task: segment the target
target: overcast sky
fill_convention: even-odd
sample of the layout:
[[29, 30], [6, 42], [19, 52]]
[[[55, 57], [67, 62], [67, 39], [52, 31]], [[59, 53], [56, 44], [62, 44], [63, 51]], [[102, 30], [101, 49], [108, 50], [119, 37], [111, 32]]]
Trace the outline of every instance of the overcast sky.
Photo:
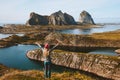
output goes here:
[[74, 17], [76, 21], [78, 21], [80, 12], [83, 12], [81, 11], [85, 10], [91, 14], [93, 18], [120, 18], [120, 0], [0, 0], [0, 23], [14, 23], [18, 22], [19, 23], [23, 23], [27, 21], [25, 20], [28, 20], [30, 12], [35, 12], [42, 15], [49, 15], [54, 12], [61, 10], [64, 12], [66, 12]]

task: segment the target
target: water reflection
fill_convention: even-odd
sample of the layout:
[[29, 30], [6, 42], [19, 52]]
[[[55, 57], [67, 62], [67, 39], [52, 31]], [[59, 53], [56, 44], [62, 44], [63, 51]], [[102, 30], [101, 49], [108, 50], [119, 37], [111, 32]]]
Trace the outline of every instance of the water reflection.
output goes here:
[[91, 33], [92, 29], [79, 29], [81, 32], [81, 34], [87, 34]]
[[75, 29], [63, 30], [57, 31], [61, 33], [74, 34], [86, 34], [99, 33], [111, 31], [114, 31], [120, 29], [120, 25], [105, 25], [98, 28], [94, 28], [86, 29]]

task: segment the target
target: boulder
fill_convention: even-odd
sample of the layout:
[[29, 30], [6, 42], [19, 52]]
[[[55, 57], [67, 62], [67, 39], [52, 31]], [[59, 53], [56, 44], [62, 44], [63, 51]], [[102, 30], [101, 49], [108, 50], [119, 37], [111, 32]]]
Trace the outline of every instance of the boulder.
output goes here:
[[43, 16], [33, 12], [31, 13], [30, 14], [30, 18], [27, 22], [26, 25], [47, 25], [49, 21], [49, 16]]
[[80, 22], [84, 24], [95, 24], [92, 17], [91, 16], [87, 11], [82, 11], [80, 14]]
[[76, 24], [76, 23], [73, 17], [70, 15], [66, 13], [62, 13], [62, 11], [57, 11], [59, 12], [56, 12], [50, 15], [49, 22], [49, 24], [56, 25], [72, 25]]

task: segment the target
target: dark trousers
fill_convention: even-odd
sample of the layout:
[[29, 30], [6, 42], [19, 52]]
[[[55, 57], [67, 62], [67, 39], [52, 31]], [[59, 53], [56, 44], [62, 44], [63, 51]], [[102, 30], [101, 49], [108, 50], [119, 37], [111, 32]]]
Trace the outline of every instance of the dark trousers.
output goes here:
[[49, 61], [44, 61], [44, 74], [45, 78], [50, 78], [51, 76], [51, 62]]

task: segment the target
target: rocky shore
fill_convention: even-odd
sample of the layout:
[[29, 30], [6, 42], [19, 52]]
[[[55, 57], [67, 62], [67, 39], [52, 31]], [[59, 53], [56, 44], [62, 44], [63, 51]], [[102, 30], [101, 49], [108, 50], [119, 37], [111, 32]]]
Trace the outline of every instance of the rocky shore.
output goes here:
[[[120, 57], [118, 56], [113, 56], [97, 55], [84, 53], [85, 51], [98, 48], [115, 48], [119, 49], [120, 47], [120, 36], [120, 31], [114, 32], [98, 33], [90, 35], [83, 35], [63, 34], [55, 32], [58, 30], [70, 29], [74, 29], [78, 28], [81, 29], [85, 29], [90, 28], [97, 27], [100, 25], [95, 25], [94, 21], [90, 14], [86, 11], [84, 11], [81, 13], [80, 14], [80, 20], [77, 24], [72, 16], [67, 13], [63, 13], [62, 11], [58, 11], [58, 12], [53, 13], [49, 16], [40, 15], [34, 12], [30, 14], [30, 18], [26, 23], [26, 25], [17, 25], [11, 24], [13, 25], [7, 25], [3, 27], [0, 27], [0, 33], [5, 33], [3, 34], [12, 33], [15, 35], [13, 35], [6, 38], [0, 39], [0, 48], [3, 48], [15, 45], [22, 44], [35, 44], [35, 42], [38, 42], [43, 46], [46, 41], [48, 41], [52, 44], [49, 45], [52, 46], [56, 44], [56, 39], [60, 40], [62, 43], [55, 49], [60, 49], [54, 51], [51, 56], [52, 58], [52, 63], [56, 65], [67, 67], [73, 69], [81, 70], [92, 73], [96, 75], [108, 78], [108, 80], [112, 80], [113, 79], [118, 80], [120, 79], [119, 74], [120, 76]], [[40, 50], [32, 50], [27, 53], [27, 56], [29, 59], [41, 61], [42, 55]], [[23, 36], [17, 36], [16, 33], [21, 33], [25, 35]], [[32, 76], [32, 79], [39, 79], [37, 78], [33, 78]], [[119, 50], [115, 50], [117, 51], [118, 54], [119, 52]], [[20, 76], [22, 73], [22, 72], [20, 72]], [[26, 74], [26, 72], [23, 72], [24, 73]], [[6, 68], [5, 68], [6, 70], [8, 69]], [[32, 73], [32, 71], [29, 72]], [[38, 71], [33, 71], [36, 72]], [[96, 79], [99, 80], [101, 79]]]
[[5, 34], [25, 34], [32, 33], [47, 32], [52, 32], [60, 30], [73, 29], [84, 29], [97, 28], [101, 27], [101, 25], [97, 25], [85, 24], [71, 25], [61, 25], [63, 26], [55, 25], [57, 26], [49, 25], [29, 25], [31, 26], [23, 25], [15, 25], [14, 23], [14, 26], [10, 24], [11, 25], [7, 25], [3, 27], [0, 29], [0, 33]]
[[50, 44], [53, 45], [56, 43], [56, 39], [58, 39], [64, 44], [59, 45], [62, 46], [58, 48], [65, 47], [67, 48], [65, 49], [70, 49], [66, 47], [74, 47], [75, 50], [77, 50], [77, 46], [79, 49], [80, 47], [87, 48], [103, 48], [101, 47], [106, 48], [104, 47], [108, 48], [106, 47], [111, 48], [120, 48], [120, 42], [119, 37], [116, 36], [119, 36], [119, 32], [115, 33], [108, 33], [88, 35], [78, 35], [68, 34], [64, 34], [53, 32], [40, 32], [38, 33], [32, 33], [26, 34], [23, 36], [12, 35], [12, 36], [5, 38], [0, 40], [0, 46], [3, 47], [11, 46], [17, 44], [35, 44], [33, 43], [38, 42], [43, 45], [46, 42], [44, 41], [48, 41], [52, 43]]
[[[79, 52], [83, 52], [81, 50], [87, 51], [86, 50], [88, 49], [103, 48], [107, 47], [112, 48], [120, 48], [120, 43], [119, 32], [99, 33], [100, 34], [86, 35], [77, 35], [67, 34], [63, 34], [52, 32], [40, 32], [38, 33], [33, 33], [25, 34], [24, 36], [20, 36], [14, 35], [7, 38], [1, 39], [0, 42], [0, 47], [7, 47], [19, 44], [35, 44], [33, 43], [38, 42], [42, 45], [44, 45], [45, 41], [50, 41], [52, 46], [56, 44], [56, 39], [59, 39], [64, 44], [60, 44], [56, 49], [61, 49], [61, 50], [57, 50], [54, 52], [53, 53], [53, 59], [52, 59], [53, 64], [54, 64], [71, 68], [75, 69], [82, 70], [93, 73], [100, 76], [112, 79], [119, 80], [120, 65], [120, 61], [119, 57], [112, 57], [100, 55], [96, 55], [83, 53], [83, 54]], [[39, 50], [34, 50], [36, 51], [31, 51], [27, 53], [27, 55], [30, 59], [37, 60], [41, 61], [41, 55]], [[62, 49], [64, 51], [61, 51]]]
[[[117, 58], [119, 57], [113, 57], [101, 55], [86, 54], [84, 53], [78, 53], [66, 51], [56, 50], [54, 50], [51, 54], [52, 62], [53, 64], [62, 66], [72, 68], [79, 70], [82, 70], [96, 74], [100, 76], [116, 80], [119, 80], [120, 78], [120, 59]], [[42, 59], [42, 51], [40, 50], [32, 50], [27, 53], [27, 57], [33, 60], [36, 60], [41, 61]]]
[[34, 12], [31, 12], [30, 14], [30, 18], [25, 22], [27, 23], [23, 25], [17, 24], [19, 25], [11, 24], [7, 24], [2, 27], [0, 27], [0, 33], [6, 33], [4, 34], [8, 33], [6, 34], [13, 33], [13, 34], [20, 33], [24, 33], [22, 34], [29, 33], [37, 33], [43, 31], [54, 31], [58, 30], [71, 29], [77, 29], [75, 28], [84, 29], [96, 27], [98, 27], [101, 25], [95, 25], [94, 21], [91, 15], [86, 11], [81, 12], [80, 15], [80, 19], [77, 23], [74, 19], [70, 14], [66, 13], [63, 13], [60, 9], [60, 11], [52, 13], [51, 15], [41, 15]]

